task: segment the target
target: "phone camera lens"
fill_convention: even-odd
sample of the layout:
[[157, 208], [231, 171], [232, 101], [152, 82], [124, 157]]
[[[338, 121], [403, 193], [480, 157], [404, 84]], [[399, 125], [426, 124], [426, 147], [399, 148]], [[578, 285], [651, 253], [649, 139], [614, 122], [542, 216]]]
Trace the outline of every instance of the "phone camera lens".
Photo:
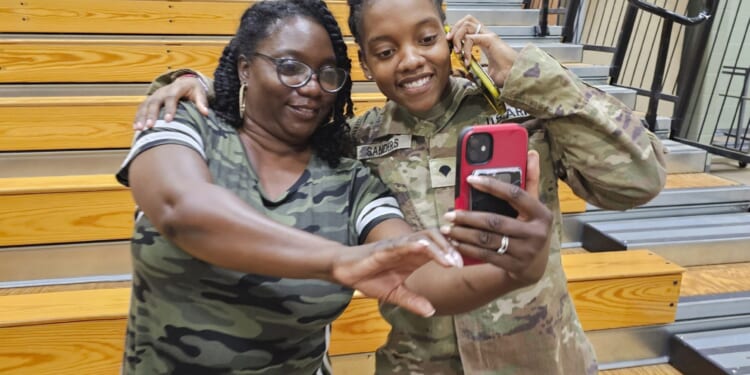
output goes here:
[[490, 134], [486, 133], [476, 133], [469, 136], [467, 143], [467, 161], [472, 164], [482, 164], [487, 162], [492, 156], [492, 138]]

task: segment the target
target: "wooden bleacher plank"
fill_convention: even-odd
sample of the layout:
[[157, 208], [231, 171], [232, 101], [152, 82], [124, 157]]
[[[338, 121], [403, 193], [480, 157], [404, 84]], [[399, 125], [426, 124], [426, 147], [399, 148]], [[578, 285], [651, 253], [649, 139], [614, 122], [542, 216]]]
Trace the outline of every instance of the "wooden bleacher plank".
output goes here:
[[[56, 33], [133, 34], [174, 34], [231, 35], [235, 34], [241, 14], [256, 1], [232, 0], [206, 1], [129, 0], [109, 0], [104, 2], [85, 0], [34, 0], [28, 1], [14, 2], [12, 6], [0, 8], [0, 32], [17, 33]], [[342, 0], [328, 0], [326, 2], [341, 28], [344, 35], [351, 35], [346, 22], [349, 13], [347, 3]]]
[[586, 207], [587, 203], [582, 199], [576, 195], [570, 187], [563, 180], [558, 180], [558, 193], [561, 211], [563, 213], [581, 213], [586, 211]]
[[667, 275], [637, 278], [596, 280], [577, 282], [569, 282], [568, 288], [577, 310], [582, 326], [586, 331], [670, 323], [674, 321], [679, 293], [679, 275]]
[[113, 320], [96, 320], [39, 325], [35, 326], [2, 328], [0, 343], [0, 373], [7, 375], [89, 375], [118, 374], [123, 354], [126, 319], [115, 319]]
[[92, 175], [90, 176], [67, 176], [0, 179], [0, 246], [10, 246], [129, 239], [132, 232], [134, 205], [130, 192], [121, 186], [114, 183], [111, 175]]
[[129, 148], [133, 135], [132, 122], [138, 104], [143, 100], [143, 96], [111, 96], [107, 97], [44, 97], [0, 98], [0, 151], [71, 150], [117, 148]]
[[382, 345], [391, 328], [389, 324], [383, 319], [378, 310], [378, 300], [356, 295], [344, 312], [332, 325], [332, 339], [329, 349], [330, 355], [339, 355], [372, 352], [376, 348]]
[[744, 292], [750, 291], [750, 263], [733, 263], [729, 264], [721, 264], [717, 265], [688, 267], [683, 277], [680, 296], [694, 296], [727, 293]]
[[130, 299], [130, 288], [116, 288], [112, 289], [82, 290], [50, 293], [18, 295], [10, 295], [1, 297], [3, 302], [0, 306], [0, 327], [8, 327], [91, 320], [124, 319], [126, 315]]
[[[223, 38], [203, 39], [179, 38], [151, 39], [115, 39], [73, 38], [65, 39], [19, 38], [0, 40], [0, 82], [9, 83], [121, 83], [150, 82], [154, 77], [170, 70], [185, 67], [190, 67], [202, 72], [213, 73], [228, 39]], [[367, 81], [358, 62], [356, 43], [347, 41], [349, 56], [352, 60], [352, 80], [357, 81]]]
[[678, 375], [683, 374], [669, 364], [658, 364], [660, 365], [655, 365], [632, 367], [599, 371], [599, 375]]
[[[0, 151], [72, 150], [129, 148], [133, 137], [132, 122], [138, 105], [145, 96], [71, 96], [69, 97], [40, 97], [0, 98]], [[379, 93], [352, 93], [356, 114], [360, 114], [373, 107], [385, 105], [385, 97]]]
[[368, 110], [374, 107], [380, 107], [384, 106], [386, 102], [386, 98], [382, 93], [378, 92], [379, 93], [352, 93], [352, 99], [354, 106], [354, 110], [355, 116], [361, 115]]
[[595, 330], [669, 323], [674, 321], [680, 290], [680, 283], [684, 269], [647, 250], [630, 250], [626, 252], [607, 252], [563, 255], [562, 260], [568, 280], [568, 288], [584, 330]]
[[111, 40], [47, 39], [5, 39], [0, 42], [0, 49], [3, 53], [0, 57], [0, 81], [7, 83], [33, 83], [150, 82], [154, 77], [171, 69], [181, 67], [192, 67], [200, 71], [213, 72], [226, 41], [197, 41], [183, 40], [170, 44], [162, 40], [134, 39]]
[[682, 174], [668, 174], [666, 180], [665, 189], [676, 189], [699, 188], [722, 187], [739, 185], [739, 183], [706, 173], [686, 173]]
[[569, 283], [604, 279], [609, 278], [630, 278], [669, 275], [679, 274], [685, 272], [683, 268], [647, 250], [635, 250], [589, 253], [565, 254], [562, 258], [564, 268]]
[[88, 175], [66, 176], [27, 177], [7, 178], [0, 179], [0, 196], [6, 195], [29, 194], [75, 192], [121, 190], [127, 190], [127, 188], [118, 183], [113, 173], [112, 175]]

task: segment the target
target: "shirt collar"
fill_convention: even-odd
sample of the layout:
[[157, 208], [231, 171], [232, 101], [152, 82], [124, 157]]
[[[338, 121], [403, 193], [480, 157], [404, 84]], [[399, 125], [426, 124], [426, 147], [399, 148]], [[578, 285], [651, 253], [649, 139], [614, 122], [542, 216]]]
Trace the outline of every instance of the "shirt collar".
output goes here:
[[458, 110], [464, 98], [468, 95], [472, 95], [479, 91], [478, 87], [471, 81], [457, 77], [450, 77], [447, 89], [439, 101], [428, 113], [421, 116], [417, 116], [409, 112], [405, 107], [401, 106], [390, 100], [386, 103], [383, 113], [382, 123], [378, 130], [376, 137], [398, 134], [408, 134], [429, 137], [439, 132], [448, 125]]

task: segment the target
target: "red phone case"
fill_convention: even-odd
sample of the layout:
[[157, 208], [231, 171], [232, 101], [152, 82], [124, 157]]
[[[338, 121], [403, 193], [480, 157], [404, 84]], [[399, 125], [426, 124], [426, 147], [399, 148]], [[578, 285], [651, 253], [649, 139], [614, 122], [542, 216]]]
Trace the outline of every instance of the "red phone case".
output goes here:
[[[465, 179], [472, 174], [490, 174], [510, 176], [520, 173], [517, 179], [513, 179], [514, 183], [525, 189], [526, 170], [528, 146], [528, 134], [525, 128], [516, 123], [503, 123], [505, 124], [481, 125], [471, 126], [463, 129], [460, 135], [457, 147], [455, 199], [455, 208], [465, 210], [477, 209], [483, 210], [475, 206], [482, 203], [476, 197], [472, 206], [472, 188]], [[472, 164], [467, 156], [470, 152], [469, 139], [474, 134], [487, 133], [492, 140], [491, 154], [486, 162]], [[464, 263], [468, 265], [482, 262], [472, 258], [464, 257]]]

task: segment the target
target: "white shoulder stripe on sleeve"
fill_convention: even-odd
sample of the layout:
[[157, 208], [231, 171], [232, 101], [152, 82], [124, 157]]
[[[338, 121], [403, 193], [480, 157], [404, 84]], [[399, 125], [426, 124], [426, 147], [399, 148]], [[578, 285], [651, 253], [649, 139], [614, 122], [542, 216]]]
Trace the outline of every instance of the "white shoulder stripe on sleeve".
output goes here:
[[362, 231], [373, 221], [382, 216], [389, 215], [395, 215], [403, 218], [403, 215], [395, 198], [391, 197], [382, 197], [374, 200], [365, 206], [359, 214], [355, 223], [357, 234], [361, 235]]
[[194, 128], [181, 123], [176, 121], [167, 122], [163, 120], [157, 120], [153, 128], [158, 128], [175, 130], [186, 134], [190, 136], [196, 140], [199, 144], [201, 149], [203, 149], [203, 142], [202, 138], [198, 132]]
[[172, 140], [179, 141], [188, 145], [197, 152], [199, 153], [204, 160], [207, 158], [202, 147], [202, 142], [197, 141], [191, 137], [180, 133], [170, 132], [159, 132], [145, 135], [136, 140], [120, 168], [127, 166], [135, 156], [139, 154], [144, 147], [157, 141], [168, 140]]

